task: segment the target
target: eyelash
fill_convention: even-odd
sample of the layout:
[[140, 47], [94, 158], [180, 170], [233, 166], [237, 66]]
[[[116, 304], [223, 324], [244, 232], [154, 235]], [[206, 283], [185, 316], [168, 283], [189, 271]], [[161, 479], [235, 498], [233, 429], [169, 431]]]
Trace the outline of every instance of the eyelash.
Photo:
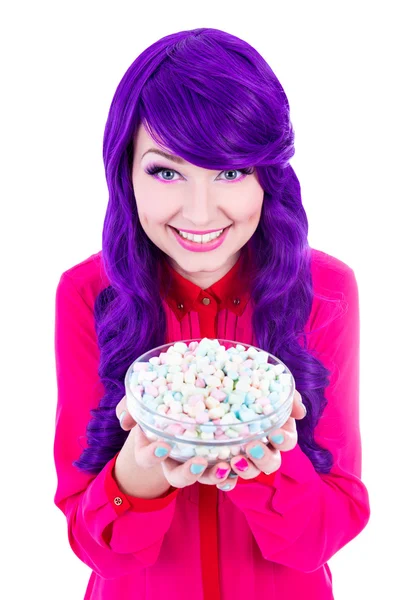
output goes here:
[[[177, 173], [179, 173], [173, 169], [164, 167], [160, 165], [154, 164], [150, 164], [145, 170], [146, 173], [153, 176], [158, 173], [165, 170]], [[220, 172], [223, 173], [227, 171], [237, 171], [243, 174], [248, 175], [252, 174], [255, 170], [251, 168], [246, 168], [244, 169], [227, 169]], [[230, 180], [232, 181], [238, 181], [238, 179], [234, 179], [236, 180]], [[169, 180], [165, 180], [163, 181], [167, 181]], [[168, 181], [172, 181], [174, 180], [170, 180]]]

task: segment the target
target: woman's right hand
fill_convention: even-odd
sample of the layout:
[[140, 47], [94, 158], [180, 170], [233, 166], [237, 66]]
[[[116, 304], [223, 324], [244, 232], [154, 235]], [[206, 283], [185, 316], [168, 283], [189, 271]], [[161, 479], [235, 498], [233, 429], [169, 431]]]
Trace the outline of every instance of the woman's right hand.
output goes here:
[[[158, 441], [150, 442], [140, 427], [131, 416], [126, 407], [126, 396], [124, 396], [116, 407], [116, 412], [117, 416], [120, 420], [121, 427], [126, 431], [131, 431], [130, 436], [133, 435], [132, 445], [134, 450], [134, 456], [136, 464], [142, 469], [147, 470], [159, 465], [166, 481], [172, 486], [176, 488], [183, 488], [197, 482], [207, 485], [222, 485], [229, 482], [231, 489], [236, 485], [237, 478], [232, 479], [227, 477], [231, 470], [229, 462], [222, 461], [213, 466], [208, 467], [208, 462], [206, 458], [198, 456], [192, 458], [181, 464], [174, 459], [168, 458], [172, 448], [166, 442]], [[158, 457], [155, 454], [156, 448], [165, 448], [167, 452], [166, 456]], [[192, 473], [191, 470], [192, 465], [200, 465], [204, 469], [199, 473]], [[217, 476], [217, 473], [222, 474], [222, 471], [226, 471], [221, 478]]]

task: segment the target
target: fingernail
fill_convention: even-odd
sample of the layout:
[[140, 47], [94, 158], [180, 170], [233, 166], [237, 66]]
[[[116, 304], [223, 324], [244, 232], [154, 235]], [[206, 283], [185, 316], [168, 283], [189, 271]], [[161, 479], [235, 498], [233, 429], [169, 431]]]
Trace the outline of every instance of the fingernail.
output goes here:
[[119, 418], [120, 425], [122, 428], [122, 422], [124, 418], [124, 417], [126, 414], [126, 410], [124, 410], [121, 414]]
[[216, 472], [216, 477], [220, 478], [220, 479], [224, 478], [227, 473], [229, 469], [224, 469], [218, 468]]
[[203, 465], [197, 464], [193, 464], [190, 466], [190, 470], [192, 474], [198, 474], [202, 472], [206, 467]]
[[307, 410], [306, 406], [302, 403], [302, 405], [304, 409], [304, 414], [305, 412], [304, 417], [307, 415]]
[[233, 470], [228, 476], [228, 478], [237, 478], [238, 476], [238, 474], [233, 472]]
[[257, 445], [252, 448], [251, 449], [249, 452], [253, 458], [260, 459], [264, 456], [264, 452], [262, 447], [259, 445]]
[[227, 484], [219, 488], [220, 490], [227, 491], [231, 489], [231, 485]]
[[284, 436], [282, 434], [277, 434], [279, 435], [271, 436], [270, 440], [271, 439], [274, 443], [278, 444], [281, 444], [284, 440]]
[[242, 472], [248, 469], [249, 467], [249, 465], [247, 461], [243, 458], [240, 459], [240, 460], [233, 464], [238, 470]]
[[164, 457], [168, 452], [168, 450], [163, 447], [157, 447], [154, 452], [154, 454], [158, 457]]

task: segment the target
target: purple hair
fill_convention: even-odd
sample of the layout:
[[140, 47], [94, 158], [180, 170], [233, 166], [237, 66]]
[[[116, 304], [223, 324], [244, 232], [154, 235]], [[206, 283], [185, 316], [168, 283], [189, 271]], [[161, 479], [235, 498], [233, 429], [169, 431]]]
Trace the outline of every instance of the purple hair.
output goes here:
[[320, 473], [329, 473], [334, 461], [330, 451], [319, 446], [314, 439], [314, 431], [327, 402], [324, 394], [331, 372], [307, 350], [304, 328], [311, 313], [313, 294], [311, 271], [311, 249], [308, 243], [308, 220], [302, 204], [299, 181], [289, 161], [294, 154], [294, 133], [290, 119], [288, 99], [274, 73], [259, 53], [243, 40], [220, 30], [209, 28], [200, 28], [167, 35], [142, 52], [128, 69], [118, 86], [112, 101], [105, 129], [103, 153], [109, 196], [102, 237], [102, 259], [111, 285], [99, 293], [95, 302], [95, 323], [100, 353], [99, 376], [106, 391], [87, 426], [87, 446], [74, 464], [79, 470], [97, 474], [122, 447], [128, 435], [120, 426], [114, 409], [125, 394], [124, 377], [129, 365], [143, 353], [166, 342], [166, 319], [156, 272], [163, 253], [146, 235], [139, 221], [131, 177], [133, 158], [133, 141], [140, 123], [160, 146], [200, 167], [216, 170], [256, 167], [259, 182], [265, 192], [259, 225], [247, 244], [251, 249], [255, 268], [251, 284], [253, 309], [252, 324], [258, 346], [280, 358], [290, 369], [307, 410], [307, 417], [296, 422], [300, 447]]

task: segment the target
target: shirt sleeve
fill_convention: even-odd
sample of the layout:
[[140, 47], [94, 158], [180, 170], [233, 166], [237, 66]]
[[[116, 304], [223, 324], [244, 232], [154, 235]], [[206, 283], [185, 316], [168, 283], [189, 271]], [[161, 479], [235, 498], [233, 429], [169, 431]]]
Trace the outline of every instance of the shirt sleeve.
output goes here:
[[328, 402], [315, 430], [315, 439], [318, 444], [330, 450], [335, 461], [329, 474], [320, 474], [314, 468], [313, 464], [297, 443], [293, 450], [281, 453], [281, 467], [276, 471], [274, 480], [269, 486], [266, 481], [247, 480], [247, 485], [238, 485], [227, 493], [229, 499], [244, 513], [264, 559], [272, 561], [303, 572], [312, 572], [324, 564], [337, 552], [359, 534], [369, 521], [370, 511], [368, 492], [361, 480], [361, 442], [359, 424], [359, 310], [358, 289], [353, 270], [348, 267], [338, 284], [343, 296], [345, 310], [325, 327], [320, 324], [327, 320], [329, 309], [326, 305], [315, 318], [315, 333], [310, 338], [309, 347], [332, 373], [325, 395]]
[[109, 462], [105, 477], [105, 487], [107, 496], [109, 500], [115, 507], [116, 513], [121, 514], [129, 507], [132, 511], [145, 512], [151, 512], [167, 506], [177, 495], [179, 489], [172, 486], [165, 492], [156, 498], [148, 499], [140, 498], [122, 493], [118, 486], [114, 473], [115, 463], [119, 453], [117, 453], [115, 457]]
[[97, 407], [105, 390], [98, 375], [99, 351], [95, 330], [93, 311], [76, 288], [72, 278], [65, 273], [61, 276], [56, 292], [55, 335], [55, 348], [58, 396], [54, 445], [54, 456], [57, 475], [57, 487], [54, 502], [66, 516], [70, 546], [76, 555], [87, 565], [103, 578], [112, 579], [152, 565], [157, 561], [163, 539], [173, 520], [178, 490], [173, 488], [161, 498], [151, 499], [142, 499], [124, 495], [119, 489], [112, 475], [116, 457], [111, 458], [98, 475], [83, 473], [73, 466], [83, 450], [87, 424], [90, 418], [90, 410]]

